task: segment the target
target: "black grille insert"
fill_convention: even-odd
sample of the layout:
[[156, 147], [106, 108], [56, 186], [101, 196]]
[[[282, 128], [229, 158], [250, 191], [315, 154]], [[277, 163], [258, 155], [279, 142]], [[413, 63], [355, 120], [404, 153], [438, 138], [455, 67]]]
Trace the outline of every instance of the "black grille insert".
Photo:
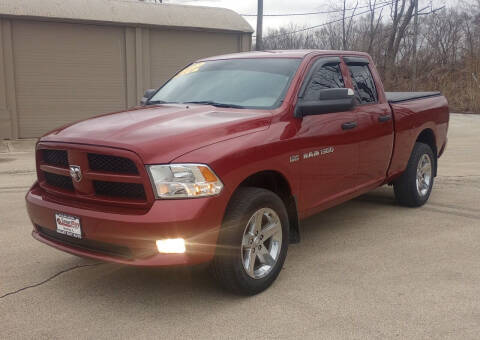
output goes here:
[[69, 166], [68, 157], [67, 151], [63, 150], [46, 149], [42, 149], [42, 158], [43, 162], [49, 165], [51, 165], [61, 167], [65, 167], [65, 168]]
[[44, 172], [44, 176], [46, 181], [48, 185], [60, 188], [66, 190], [73, 191], [74, 189], [73, 182], [71, 177], [67, 176], [60, 175], [47, 172]]
[[131, 259], [133, 258], [131, 250], [127, 247], [92, 240], [84, 239], [78, 239], [61, 234], [53, 230], [39, 226], [37, 224], [37, 229], [42, 236], [53, 241], [56, 241], [70, 246], [75, 248], [92, 251], [116, 257]]
[[101, 181], [93, 181], [94, 186], [96, 194], [106, 196], [120, 197], [124, 198], [145, 200], [146, 198], [144, 188], [142, 184], [132, 183], [113, 182]]
[[115, 156], [97, 154], [93, 153], [88, 154], [89, 165], [90, 169], [96, 171], [100, 171], [117, 173], [134, 174], [138, 174], [138, 170], [136, 166], [133, 161], [127, 158]]

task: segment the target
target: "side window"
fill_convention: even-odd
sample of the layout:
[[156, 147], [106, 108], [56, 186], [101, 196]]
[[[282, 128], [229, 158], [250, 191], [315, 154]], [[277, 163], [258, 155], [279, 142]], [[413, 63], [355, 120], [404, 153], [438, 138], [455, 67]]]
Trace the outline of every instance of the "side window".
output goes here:
[[303, 98], [308, 101], [311, 100], [319, 100], [319, 91], [323, 89], [334, 88], [344, 88], [344, 81], [341, 72], [339, 64], [327, 64], [317, 68], [313, 73], [308, 85], [305, 90]]
[[370, 71], [367, 64], [362, 65], [348, 65], [354, 89], [356, 99], [359, 104], [375, 103], [378, 100], [377, 93], [374, 81]]

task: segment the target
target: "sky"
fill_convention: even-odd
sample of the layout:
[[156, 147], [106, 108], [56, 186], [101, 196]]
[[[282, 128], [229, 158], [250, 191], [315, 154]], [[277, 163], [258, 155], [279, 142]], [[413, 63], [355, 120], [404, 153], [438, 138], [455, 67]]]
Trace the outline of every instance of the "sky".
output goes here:
[[[264, 0], [264, 14], [293, 13], [300, 13], [322, 11], [329, 11], [342, 8], [343, 0]], [[341, 13], [331, 13], [329, 14], [319, 14], [306, 16], [288, 17], [264, 17], [264, 35], [271, 29], [292, 24], [300, 26], [312, 26], [335, 20], [340, 18]], [[229, 8], [241, 14], [256, 14], [257, 8], [257, 0], [164, 0], [164, 3], [205, 6]], [[456, 3], [456, 0], [420, 0], [420, 9], [433, 3], [434, 8]], [[256, 17], [245, 17], [252, 27], [256, 29]], [[368, 0], [358, 0], [359, 6], [365, 6]], [[348, 2], [353, 8], [357, 0], [348, 0]], [[367, 7], [362, 9], [357, 9], [357, 13], [366, 11]], [[387, 0], [377, 0], [377, 2], [383, 2]]]

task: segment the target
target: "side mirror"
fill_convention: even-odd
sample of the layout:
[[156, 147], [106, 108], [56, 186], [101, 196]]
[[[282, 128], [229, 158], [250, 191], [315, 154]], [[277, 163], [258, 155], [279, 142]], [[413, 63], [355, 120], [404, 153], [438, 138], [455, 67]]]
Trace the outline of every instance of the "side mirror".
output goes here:
[[156, 89], [149, 89], [147, 90], [146, 90], [143, 97], [140, 102], [141, 105], [144, 106], [146, 105], [148, 100], [153, 96], [156, 91]]
[[320, 91], [319, 100], [309, 101], [304, 101], [300, 99], [297, 105], [295, 112], [295, 117], [302, 117], [308, 115], [313, 115], [346, 111], [353, 109], [355, 105], [354, 91], [349, 88], [334, 88], [330, 89], [324, 89]]

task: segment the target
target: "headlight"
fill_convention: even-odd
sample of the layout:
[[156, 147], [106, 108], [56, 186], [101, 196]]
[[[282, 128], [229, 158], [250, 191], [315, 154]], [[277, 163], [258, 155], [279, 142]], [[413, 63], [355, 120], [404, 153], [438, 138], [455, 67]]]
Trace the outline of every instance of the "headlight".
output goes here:
[[207, 165], [197, 164], [172, 164], [168, 165], [152, 165], [146, 166], [150, 176], [156, 198], [163, 199], [188, 198], [212, 196], [220, 193], [223, 187], [222, 183], [212, 170]]

